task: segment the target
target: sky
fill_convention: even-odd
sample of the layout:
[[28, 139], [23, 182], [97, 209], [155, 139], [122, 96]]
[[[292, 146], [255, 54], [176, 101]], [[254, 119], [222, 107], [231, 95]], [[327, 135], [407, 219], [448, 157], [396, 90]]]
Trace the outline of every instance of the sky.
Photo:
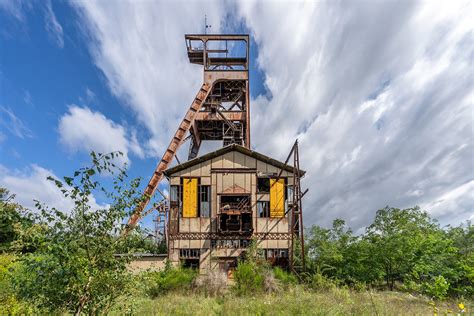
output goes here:
[[[406, 208], [417, 205], [426, 210], [443, 225], [456, 225], [474, 218], [473, 31], [474, 27], [473, 4], [468, 1], [244, 1], [40, 1], [0, 0], [0, 185], [15, 194], [17, 202], [34, 209], [34, 199], [67, 210], [72, 207], [46, 178], [51, 175], [60, 178], [87, 164], [90, 151], [102, 152], [119, 151], [125, 153], [120, 163], [127, 163], [130, 178], [142, 177], [145, 185], [202, 82], [202, 68], [187, 61], [184, 33], [204, 33], [204, 15], [211, 26], [210, 33], [247, 33], [251, 35], [250, 74], [252, 149], [280, 160], [285, 159], [295, 139], [299, 139], [301, 166], [307, 172], [302, 186], [309, 189], [303, 207], [305, 225], [330, 226], [334, 218], [343, 218], [356, 233], [371, 223], [377, 210], [387, 206]], [[108, 200], [97, 194], [91, 203], [96, 207], [107, 207]], [[146, 218], [141, 225], [152, 228], [151, 218]], [[110, 175], [105, 175], [103, 181], [110, 181]], [[166, 182], [159, 187], [165, 191]]]

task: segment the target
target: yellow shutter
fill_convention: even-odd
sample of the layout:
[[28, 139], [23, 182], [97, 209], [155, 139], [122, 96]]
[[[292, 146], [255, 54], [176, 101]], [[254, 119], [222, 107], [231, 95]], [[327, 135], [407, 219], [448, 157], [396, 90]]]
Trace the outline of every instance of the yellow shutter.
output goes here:
[[198, 205], [197, 197], [198, 197], [197, 191], [198, 183], [198, 179], [194, 178], [184, 178], [183, 181], [183, 217], [197, 217]]
[[284, 217], [284, 192], [285, 184], [284, 179], [279, 179], [277, 182], [276, 179], [270, 179], [270, 217]]

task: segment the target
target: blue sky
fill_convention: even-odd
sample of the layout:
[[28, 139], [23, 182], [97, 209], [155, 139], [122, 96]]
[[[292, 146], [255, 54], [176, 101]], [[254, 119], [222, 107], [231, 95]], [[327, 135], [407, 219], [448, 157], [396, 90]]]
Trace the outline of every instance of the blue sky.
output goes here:
[[[329, 225], [335, 217], [343, 218], [356, 230], [370, 222], [376, 210], [387, 205], [399, 207], [422, 206], [443, 224], [457, 224], [473, 217], [474, 204], [472, 78], [472, 6], [469, 2], [385, 3], [367, 1], [358, 3], [310, 2], [224, 2], [100, 1], [41, 1], [1, 0], [0, 6], [0, 183], [16, 194], [19, 202], [31, 208], [33, 198], [65, 208], [70, 207], [43, 179], [48, 175], [62, 176], [87, 163], [89, 150], [104, 152], [118, 149], [126, 153], [130, 177], [141, 177], [147, 181], [177, 125], [201, 83], [202, 70], [186, 60], [184, 34], [202, 32], [206, 13], [213, 32], [251, 33], [252, 146], [257, 150], [283, 161], [295, 138], [300, 139], [303, 168], [309, 172], [304, 183], [310, 189], [305, 204], [306, 224]], [[94, 203], [100, 205], [107, 202], [98, 195]]]
[[[66, 116], [72, 106], [87, 110], [93, 113], [105, 115], [106, 119], [124, 126], [131, 126], [139, 132], [141, 138], [146, 138], [148, 133], [139, 125], [120, 99], [112, 94], [102, 71], [96, 65], [88, 47], [89, 36], [81, 26], [81, 21], [76, 8], [64, 1], [55, 1], [49, 4], [38, 2], [11, 2], [12, 7], [7, 6], [0, 10], [1, 24], [5, 26], [0, 38], [1, 56], [1, 88], [2, 128], [1, 132], [2, 144], [0, 153], [2, 167], [26, 177], [33, 172], [32, 165], [45, 169], [57, 176], [67, 175], [90, 161], [87, 150], [77, 150], [62, 143], [58, 126], [62, 117]], [[158, 160], [158, 156], [152, 157], [132, 154], [128, 157], [130, 166], [128, 172], [130, 178], [142, 177], [145, 183], [152, 174]], [[260, 72], [253, 62], [251, 72], [252, 79], [251, 95], [265, 94]], [[238, 24], [227, 27], [230, 33], [246, 33], [245, 25]], [[22, 198], [22, 192], [13, 190], [19, 199], [30, 208], [33, 204], [31, 197]], [[52, 12], [60, 31], [48, 29], [49, 21], [52, 17], [48, 12]], [[100, 196], [96, 196], [98, 205], [108, 201]], [[252, 44], [251, 55], [257, 56], [257, 46]], [[151, 227], [151, 216], [146, 221], [146, 226]], [[161, 190], [166, 190], [166, 183], [162, 183]], [[196, 74], [201, 71], [200, 67], [195, 67]], [[180, 53], [185, 51], [184, 41]], [[187, 106], [183, 104], [182, 108], [183, 114]], [[188, 99], [191, 100], [193, 94], [189, 94]], [[100, 146], [91, 150], [101, 150]], [[204, 31], [196, 28], [197, 33]], [[16, 6], [17, 11], [11, 11]]]

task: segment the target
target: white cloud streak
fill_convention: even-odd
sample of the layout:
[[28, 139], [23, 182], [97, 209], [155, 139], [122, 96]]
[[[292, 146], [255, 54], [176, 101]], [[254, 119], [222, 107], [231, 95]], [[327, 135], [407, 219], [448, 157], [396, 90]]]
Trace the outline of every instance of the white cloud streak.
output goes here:
[[0, 9], [7, 13], [17, 20], [21, 22], [25, 22], [25, 15], [24, 13], [27, 8], [28, 10], [31, 5], [27, 2], [23, 0], [0, 0]]
[[44, 2], [45, 8], [45, 27], [47, 32], [50, 37], [60, 48], [64, 48], [64, 40], [63, 29], [60, 23], [59, 23], [53, 10], [51, 0], [48, 0]]
[[118, 124], [107, 118], [101, 112], [95, 112], [88, 108], [72, 105], [64, 115], [59, 120], [58, 130], [60, 137], [60, 143], [66, 147], [70, 152], [84, 152], [88, 153], [92, 151], [103, 153], [107, 153], [115, 151], [121, 151], [124, 155], [120, 162], [130, 163], [129, 154], [130, 151], [139, 157], [143, 158], [143, 152], [137, 140], [135, 132], [133, 130], [130, 136], [127, 136], [127, 131], [122, 125]]
[[[11, 193], [16, 195], [15, 200], [21, 205], [28, 209], [35, 211], [36, 209], [34, 200], [37, 200], [51, 208], [54, 207], [64, 212], [69, 213], [74, 209], [74, 202], [64, 197], [52, 181], [46, 179], [50, 176], [59, 179], [53, 172], [37, 165], [33, 164], [24, 170], [9, 170], [0, 164], [0, 186], [7, 188]], [[93, 209], [97, 209], [107, 207], [107, 205], [98, 204], [92, 195], [89, 206]]]
[[132, 110], [141, 125], [145, 126], [149, 134], [147, 148], [151, 155], [160, 156], [202, 83], [202, 73], [198, 66], [190, 64], [187, 59], [184, 37], [184, 33], [197, 33], [203, 26], [203, 16], [207, 15], [214, 31], [219, 32], [219, 17], [222, 10], [222, 3], [198, 2], [190, 2], [144, 1], [138, 2], [120, 1], [113, 4], [102, 1], [78, 1], [74, 4], [79, 10], [91, 39], [90, 48], [97, 66], [105, 73], [111, 91], [117, 96]]
[[[202, 29], [202, 17], [206, 12], [216, 33], [224, 23], [244, 21], [258, 45], [258, 65], [263, 74], [267, 93], [252, 99], [252, 138], [255, 149], [283, 160], [295, 138], [300, 138], [302, 166], [308, 172], [304, 184], [311, 189], [305, 200], [306, 224], [328, 225], [336, 217], [344, 218], [355, 230], [371, 222], [376, 210], [385, 206], [408, 207], [418, 204], [433, 207], [432, 213], [447, 223], [470, 218], [474, 202], [465, 185], [473, 180], [472, 69], [472, 4], [468, 2], [342, 2], [270, 2], [238, 1], [238, 17], [220, 2], [177, 2], [172, 4], [163, 2], [119, 2], [111, 6], [106, 2], [87, 1], [75, 4], [93, 41], [90, 47], [98, 67], [104, 72], [112, 92], [130, 107], [140, 123], [145, 125], [151, 136], [148, 146], [159, 157], [201, 83], [201, 70], [189, 64], [186, 58], [183, 37], [184, 33], [195, 33]], [[453, 202], [432, 204], [442, 200]]]
[[[474, 200], [466, 189], [473, 179], [472, 70], [472, 4], [465, 2], [448, 3], [442, 2], [300, 2], [290, 7], [284, 3], [265, 6], [257, 2], [241, 2], [240, 13], [253, 33], [259, 46], [258, 64], [265, 75], [265, 83], [271, 97], [259, 96], [253, 103], [253, 137], [256, 148], [281, 158], [296, 136], [300, 139], [303, 166], [308, 172], [304, 184], [310, 188], [305, 204], [306, 222], [327, 225], [336, 217], [345, 218], [356, 230], [370, 222], [376, 210], [385, 206], [406, 207], [421, 203], [444, 223], [457, 223], [472, 216]], [[433, 205], [428, 202], [440, 200], [451, 202]], [[268, 133], [278, 128], [279, 133]]]
[[[0, 125], [4, 130], [8, 130], [10, 134], [11, 134], [22, 139], [29, 138], [33, 137], [33, 134], [29, 128], [25, 125], [21, 119], [17, 117], [11, 109], [6, 107], [0, 106]], [[3, 133], [4, 137], [6, 137]]]

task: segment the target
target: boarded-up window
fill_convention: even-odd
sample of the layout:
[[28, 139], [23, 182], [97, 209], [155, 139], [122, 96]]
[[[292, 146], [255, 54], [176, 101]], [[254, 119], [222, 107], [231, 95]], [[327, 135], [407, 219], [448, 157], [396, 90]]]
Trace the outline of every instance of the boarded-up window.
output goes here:
[[183, 178], [183, 218], [197, 217], [198, 213], [198, 178]]
[[285, 209], [285, 179], [270, 179], [270, 217], [283, 217]]

